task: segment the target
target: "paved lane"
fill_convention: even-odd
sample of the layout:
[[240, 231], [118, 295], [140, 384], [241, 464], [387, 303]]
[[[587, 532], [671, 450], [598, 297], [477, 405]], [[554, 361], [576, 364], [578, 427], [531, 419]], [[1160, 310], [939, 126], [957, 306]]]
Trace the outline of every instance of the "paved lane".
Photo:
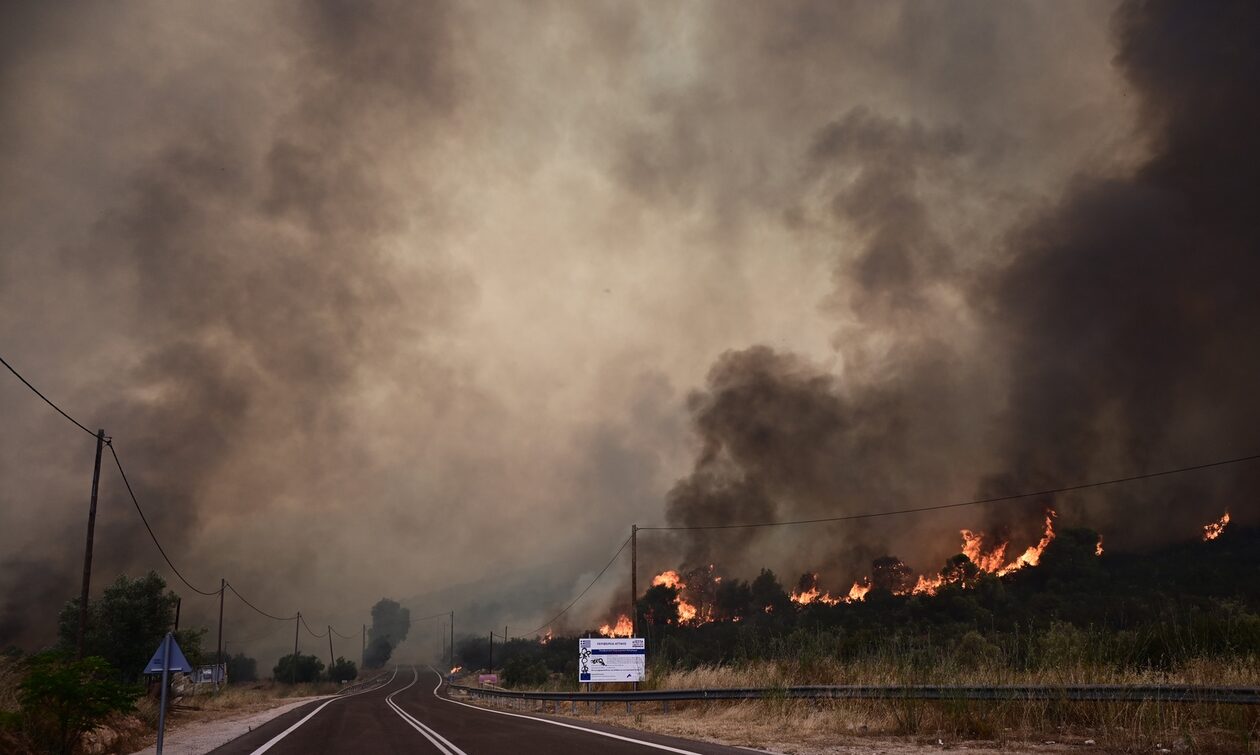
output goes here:
[[749, 751], [567, 719], [480, 708], [438, 695], [443, 679], [434, 669], [398, 668], [389, 681], [377, 688], [332, 700], [312, 702], [278, 717], [250, 733], [213, 751], [214, 755], [292, 755], [298, 753], [436, 753], [440, 755], [544, 754], [573, 755], [596, 752], [602, 755], [653, 755], [664, 752], [679, 755], [745, 755]]
[[535, 716], [522, 713], [481, 708], [439, 696], [440, 675], [431, 669], [415, 671], [420, 681], [394, 697], [394, 702], [405, 712], [443, 736], [456, 748], [450, 755], [489, 755], [493, 753], [576, 755], [583, 753], [598, 753], [602, 755], [651, 755], [667, 752], [685, 755], [747, 755], [747, 750], [669, 737], [564, 718]]
[[388, 696], [405, 688], [414, 681], [412, 669], [396, 670], [388, 683], [370, 690], [328, 700], [315, 701], [278, 717], [249, 733], [213, 751], [214, 755], [294, 755], [306, 753], [439, 753], [445, 755], [399, 716], [386, 702]]

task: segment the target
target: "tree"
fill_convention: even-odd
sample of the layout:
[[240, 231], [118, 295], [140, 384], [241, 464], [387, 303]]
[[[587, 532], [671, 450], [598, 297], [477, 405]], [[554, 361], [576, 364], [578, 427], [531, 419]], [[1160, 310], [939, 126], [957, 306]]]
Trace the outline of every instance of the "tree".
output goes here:
[[978, 568], [967, 555], [960, 553], [949, 558], [946, 562], [940, 573], [947, 585], [956, 585], [963, 588], [974, 586], [980, 573]]
[[372, 624], [369, 630], [369, 642], [382, 638], [388, 641], [391, 647], [395, 647], [407, 637], [410, 625], [410, 611], [391, 599], [383, 598], [371, 608]]
[[230, 657], [227, 661], [227, 679], [231, 682], [249, 682], [257, 680], [257, 663], [255, 658], [245, 656], [242, 652]]
[[301, 683], [318, 681], [324, 669], [322, 662], [315, 655], [290, 654], [280, 658], [277, 664], [273, 669], [273, 678], [279, 682], [288, 682]]
[[677, 624], [679, 619], [677, 603], [678, 592], [676, 588], [666, 585], [654, 585], [645, 591], [644, 595], [636, 605], [636, 609], [648, 624], [658, 626], [669, 624]]
[[547, 667], [541, 659], [518, 655], [503, 665], [504, 683], [510, 687], [536, 687], [545, 683], [548, 679], [549, 675]]
[[392, 654], [393, 647], [390, 642], [383, 637], [378, 637], [370, 642], [364, 653], [364, 664], [365, 668], [375, 669], [380, 668], [386, 664]]
[[907, 592], [915, 585], [915, 579], [913, 571], [896, 556], [885, 556], [876, 559], [872, 562], [871, 581], [872, 589], [882, 589], [894, 594], [899, 594]]
[[112, 713], [132, 711], [139, 690], [117, 683], [117, 672], [102, 658], [94, 656], [75, 662], [57, 651], [32, 656], [27, 662], [27, 674], [19, 686], [19, 699], [22, 710], [23, 725], [28, 735], [38, 743], [61, 753], [71, 753], [84, 735]]
[[357, 668], [355, 663], [339, 656], [327, 672], [331, 682], [342, 683], [355, 679], [358, 674]]
[[[124, 681], [135, 681], [174, 622], [174, 611], [178, 598], [175, 593], [166, 590], [166, 582], [151, 570], [147, 575], [135, 579], [119, 576], [96, 601], [89, 601], [87, 631], [85, 635], [85, 654], [100, 656], [119, 673]], [[75, 650], [79, 619], [79, 599], [72, 599], [65, 604], [59, 616], [59, 648], [66, 653]]]
[[780, 616], [785, 615], [791, 609], [791, 602], [786, 592], [773, 571], [763, 568], [751, 584], [751, 588], [754, 611], [763, 611]]
[[751, 611], [753, 604], [753, 596], [751, 588], [748, 582], [735, 578], [731, 578], [720, 583], [717, 588], [715, 598], [715, 606], [718, 619], [727, 620], [746, 617]]

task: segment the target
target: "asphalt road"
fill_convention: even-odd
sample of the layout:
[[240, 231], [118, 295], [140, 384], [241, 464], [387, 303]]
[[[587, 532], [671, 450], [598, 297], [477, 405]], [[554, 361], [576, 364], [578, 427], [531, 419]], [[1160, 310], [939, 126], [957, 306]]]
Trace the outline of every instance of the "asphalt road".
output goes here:
[[742, 755], [749, 751], [556, 717], [547, 717], [475, 707], [440, 695], [441, 677], [433, 669], [399, 668], [386, 684], [367, 691], [302, 706], [213, 751], [217, 755], [282, 755], [307, 753], [437, 753], [441, 755], [488, 755], [493, 753], [550, 754], [560, 755], [597, 752], [601, 755], [644, 755], [667, 752], [683, 755]]

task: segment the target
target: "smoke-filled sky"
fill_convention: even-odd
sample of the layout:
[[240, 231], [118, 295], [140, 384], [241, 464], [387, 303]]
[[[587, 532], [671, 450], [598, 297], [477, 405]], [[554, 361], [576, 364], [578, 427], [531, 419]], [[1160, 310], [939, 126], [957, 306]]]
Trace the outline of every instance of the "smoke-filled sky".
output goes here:
[[[204, 590], [224, 576], [270, 610], [355, 629], [378, 597], [416, 598], [414, 612], [467, 611], [493, 628], [533, 629], [575, 596], [635, 524], [689, 524], [825, 516], [945, 502], [1202, 462], [1260, 451], [1256, 196], [1259, 7], [1252, 3], [954, 2], [445, 3], [443, 2], [5, 4], [0, 22], [0, 353], [78, 419], [108, 432], [171, 558]], [[0, 643], [47, 644], [59, 604], [77, 592], [93, 443], [12, 379], [0, 381]], [[759, 566], [850, 581], [886, 552], [929, 571], [956, 547], [958, 526], [994, 526], [1029, 539], [1048, 500], [875, 522], [684, 537], [644, 534], [642, 570], [710, 562], [745, 578]], [[1258, 470], [1240, 467], [1055, 501], [1065, 523], [1099, 528], [1111, 547], [1136, 549], [1193, 533], [1225, 508], [1254, 524]], [[103, 471], [94, 585], [161, 566], [113, 468]], [[283, 647], [288, 633], [237, 608], [233, 649]], [[622, 565], [573, 611], [574, 626], [600, 618], [626, 582]], [[184, 615], [205, 623], [217, 606], [188, 599]]]

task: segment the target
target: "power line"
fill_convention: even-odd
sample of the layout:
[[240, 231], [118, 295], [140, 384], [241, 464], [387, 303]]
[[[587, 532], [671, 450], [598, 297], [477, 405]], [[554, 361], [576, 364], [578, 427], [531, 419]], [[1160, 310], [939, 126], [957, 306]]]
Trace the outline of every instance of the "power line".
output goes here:
[[112, 442], [107, 445], [123, 480], [127, 491], [140, 517], [154, 544], [171, 570], [187, 587], [195, 592], [205, 596], [217, 595], [220, 591], [204, 591], [191, 584], [180, 572], [166, 553], [155, 534], [144, 513], [126, 475]]
[[630, 538], [628, 536], [606, 565], [576, 598], [550, 620], [527, 634], [536, 634], [542, 630], [550, 626], [558, 619], [575, 605], [607, 571], [612, 565], [620, 554], [630, 542]]
[[[105, 443], [109, 450], [135, 508], [151, 539], [167, 565], [185, 586], [194, 592], [204, 596], [220, 595], [224, 588], [229, 589], [246, 605], [261, 615], [275, 620], [288, 621], [301, 616], [287, 617], [279, 617], [262, 610], [246, 599], [229, 583], [225, 580], [220, 590], [204, 591], [195, 586], [179, 571], [162, 546], [147, 518], [130, 483], [113, 444], [113, 438], [106, 438]], [[0, 362], [30, 390], [67, 420], [95, 438], [97, 434], [62, 409], [31, 383], [0, 355]], [[316, 635], [307, 625], [307, 631], [318, 638], [323, 638], [328, 634]], [[343, 639], [354, 639], [349, 637], [332, 630], [336, 634]]]
[[291, 621], [297, 619], [299, 614], [295, 614], [294, 616], [282, 617], [267, 612], [259, 608], [240, 594], [234, 586], [230, 582], [226, 582], [226, 586], [230, 590], [247, 606], [263, 616], [278, 621]]
[[330, 625], [329, 628], [336, 637], [346, 640], [351, 640], [356, 638], [352, 636], [343, 635], [332, 627]]
[[88, 434], [94, 437], [97, 434], [88, 428], [66, 412], [48, 398], [28, 381], [10, 365], [7, 361], [0, 357], [0, 362], [15, 376], [46, 403], [65, 418]]
[[313, 631], [306, 622], [305, 618], [298, 612], [298, 619], [301, 624], [312, 637], [319, 639], [326, 638], [328, 634], [327, 630], [323, 633], [318, 634]]
[[871, 512], [839, 516], [799, 520], [725, 524], [678, 526], [639, 526], [638, 531], [650, 530], [663, 531], [734, 529], [798, 525], [855, 520], [924, 512], [1046, 496], [1154, 478], [1241, 463], [1260, 460], [1260, 453], [1229, 459], [1106, 480], [1089, 482], [1050, 489], [943, 504], [878, 512]]

